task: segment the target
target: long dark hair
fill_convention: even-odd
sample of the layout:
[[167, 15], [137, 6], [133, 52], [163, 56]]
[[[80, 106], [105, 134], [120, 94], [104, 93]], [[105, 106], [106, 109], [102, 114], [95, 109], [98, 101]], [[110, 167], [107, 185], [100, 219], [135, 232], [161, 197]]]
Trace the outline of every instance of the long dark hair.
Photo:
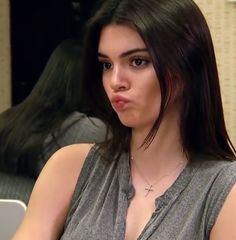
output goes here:
[[192, 0], [118, 0], [106, 0], [103, 5], [94, 17], [90, 20], [87, 30], [87, 35], [85, 40], [84, 71], [83, 75], [85, 92], [87, 93], [87, 99], [95, 109], [101, 118], [110, 125], [113, 138], [106, 144], [108, 152], [113, 154], [122, 150], [129, 151], [130, 134], [131, 130], [121, 124], [115, 112], [112, 110], [102, 86], [102, 73], [97, 58], [98, 46], [101, 29], [105, 26], [112, 23], [123, 24], [134, 27], [140, 35], [145, 43], [151, 56], [156, 73], [160, 83], [161, 93], [161, 105], [160, 112], [152, 129], [144, 140], [143, 145], [148, 147], [155, 136], [161, 123], [165, 110], [168, 105], [170, 100], [173, 95], [179, 95], [182, 103], [180, 127], [183, 149], [188, 155], [197, 154], [209, 155], [218, 159], [222, 158], [235, 159], [235, 150], [226, 131], [217, 69], [215, 55], [212, 41], [209, 29], [205, 19], [198, 7]]
[[30, 94], [22, 103], [7, 110], [1, 114], [0, 119], [0, 167], [1, 171], [21, 174], [25, 174], [33, 176], [37, 158], [41, 153], [43, 144], [48, 134], [53, 132], [66, 118], [70, 114], [74, 111], [79, 111], [81, 108], [81, 101], [80, 60], [81, 56], [80, 51], [80, 44], [74, 39], [67, 39], [62, 42], [55, 50], [50, 57], [44, 70], [35, 86]]

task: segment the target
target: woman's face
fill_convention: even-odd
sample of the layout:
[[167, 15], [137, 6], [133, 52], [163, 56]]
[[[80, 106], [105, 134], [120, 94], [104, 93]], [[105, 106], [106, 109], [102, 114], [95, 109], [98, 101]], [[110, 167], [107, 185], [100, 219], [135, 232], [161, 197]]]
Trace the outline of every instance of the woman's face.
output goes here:
[[103, 28], [101, 32], [98, 50], [98, 57], [103, 69], [103, 86], [114, 110], [117, 114], [121, 122], [126, 126], [134, 128], [148, 129], [150, 130], [158, 116], [160, 107], [160, 100], [161, 100], [159, 83], [148, 51], [140, 35], [133, 28], [123, 25], [112, 24]]

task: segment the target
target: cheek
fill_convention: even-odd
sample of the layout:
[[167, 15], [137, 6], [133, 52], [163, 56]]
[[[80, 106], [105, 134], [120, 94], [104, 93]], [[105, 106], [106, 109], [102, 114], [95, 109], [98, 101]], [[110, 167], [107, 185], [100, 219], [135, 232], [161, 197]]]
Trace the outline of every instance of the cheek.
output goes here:
[[109, 87], [108, 89], [108, 84], [106, 80], [105, 80], [103, 76], [102, 83], [103, 87], [106, 94], [108, 95], [108, 91]]
[[149, 91], [148, 96], [148, 98], [150, 109], [154, 114], [157, 113], [158, 115], [160, 108], [161, 100], [160, 89], [156, 87], [153, 87], [151, 91]]
[[147, 89], [147, 96], [150, 101], [153, 101], [153, 103], [158, 103], [156, 102], [160, 103], [161, 97], [159, 81], [155, 75], [153, 73], [152, 76], [149, 78], [151, 79], [149, 83], [149, 87]]
[[159, 82], [157, 78], [155, 77], [151, 78], [153, 79], [150, 83], [148, 89], [147, 87], [146, 98], [147, 98], [146, 100], [148, 107], [153, 114], [155, 115], [159, 113], [161, 101], [161, 96]]
[[150, 97], [151, 95], [153, 99], [156, 103], [160, 104], [161, 99], [161, 95], [159, 85], [160, 84], [153, 86], [152, 90], [150, 94]]

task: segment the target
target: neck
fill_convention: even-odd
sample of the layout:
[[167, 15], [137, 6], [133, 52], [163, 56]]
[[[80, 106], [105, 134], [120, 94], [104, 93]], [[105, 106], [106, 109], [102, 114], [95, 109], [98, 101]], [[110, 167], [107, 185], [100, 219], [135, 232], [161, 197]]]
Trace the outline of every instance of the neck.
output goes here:
[[144, 147], [140, 147], [144, 139], [148, 133], [150, 128], [146, 131], [137, 129], [132, 129], [131, 148], [131, 154], [135, 160], [139, 167], [143, 169], [144, 173], [150, 175], [150, 177], [155, 176], [160, 172], [160, 174], [167, 171], [177, 165], [181, 162], [187, 162], [187, 158], [183, 151], [180, 135], [178, 120], [173, 116], [167, 117], [169, 118], [164, 118], [156, 135], [151, 143], [147, 149]]

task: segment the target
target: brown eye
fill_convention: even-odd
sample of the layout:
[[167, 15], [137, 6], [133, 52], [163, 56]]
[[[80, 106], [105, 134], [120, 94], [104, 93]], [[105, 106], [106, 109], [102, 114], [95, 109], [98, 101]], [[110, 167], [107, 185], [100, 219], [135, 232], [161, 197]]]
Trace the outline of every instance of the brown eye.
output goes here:
[[101, 64], [103, 71], [105, 71], [109, 70], [112, 66], [112, 64], [108, 62], [101, 62]]
[[134, 58], [131, 62], [131, 65], [134, 67], [141, 67], [148, 64], [149, 62], [149, 61], [144, 59], [140, 57], [138, 57]]
[[142, 65], [143, 63], [143, 59], [135, 59], [134, 62], [135, 65], [138, 66]]

